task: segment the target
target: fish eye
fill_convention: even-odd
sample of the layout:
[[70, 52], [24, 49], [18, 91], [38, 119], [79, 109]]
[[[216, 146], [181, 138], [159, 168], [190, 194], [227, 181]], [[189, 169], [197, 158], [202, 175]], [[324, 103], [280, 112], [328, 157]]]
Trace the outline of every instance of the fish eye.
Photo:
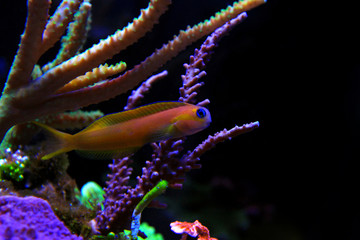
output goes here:
[[204, 118], [206, 115], [206, 111], [204, 109], [200, 108], [196, 111], [197, 116], [200, 118]]

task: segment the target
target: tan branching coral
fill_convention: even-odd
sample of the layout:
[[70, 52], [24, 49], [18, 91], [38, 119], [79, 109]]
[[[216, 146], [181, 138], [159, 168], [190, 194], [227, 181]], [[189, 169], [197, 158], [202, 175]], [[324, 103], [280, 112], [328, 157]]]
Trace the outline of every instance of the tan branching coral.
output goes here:
[[0, 138], [2, 139], [8, 129], [17, 124], [33, 120], [50, 114], [62, 112], [68, 110], [73, 110], [109, 99], [126, 92], [145, 80], [164, 64], [193, 42], [210, 33], [227, 21], [235, 17], [239, 14], [265, 2], [265, 0], [249, 0], [237, 1], [231, 6], [217, 13], [208, 20], [182, 31], [174, 39], [133, 68], [118, 77], [93, 85], [92, 84], [104, 80], [104, 75], [95, 76], [80, 87], [67, 89], [65, 85], [77, 78], [97, 68], [106, 61], [142, 37], [157, 23], [159, 18], [167, 9], [171, 2], [170, 0], [151, 0], [147, 8], [142, 10], [139, 16], [125, 27], [82, 53], [78, 54], [84, 41], [76, 38], [63, 38], [63, 44], [62, 49], [55, 61], [41, 68], [36, 65], [40, 57], [59, 40], [66, 30], [79, 36], [81, 33], [84, 37], [89, 22], [91, 5], [89, 1], [79, 0], [63, 0], [51, 18], [48, 15], [51, 0], [28, 0], [28, 15], [25, 30], [22, 36], [20, 46], [10, 72], [0, 100]]

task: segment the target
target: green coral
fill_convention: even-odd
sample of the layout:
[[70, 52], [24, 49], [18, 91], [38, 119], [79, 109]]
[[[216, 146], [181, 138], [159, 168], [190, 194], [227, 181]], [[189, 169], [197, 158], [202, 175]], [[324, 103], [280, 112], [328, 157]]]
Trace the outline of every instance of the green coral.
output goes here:
[[[140, 225], [140, 230], [148, 237], [144, 239], [138, 235], [137, 240], [164, 240], [162, 234], [156, 232], [155, 228], [149, 225], [149, 224], [145, 222]], [[111, 232], [106, 236], [97, 235], [93, 236], [90, 240], [129, 240], [131, 235], [131, 231], [129, 230], [124, 230], [124, 232], [117, 234]]]
[[140, 224], [140, 231], [142, 231], [147, 236], [146, 240], [164, 240], [163, 236], [159, 233], [156, 233], [156, 232], [155, 228], [149, 225], [148, 223], [144, 222]]
[[0, 180], [9, 180], [19, 182], [23, 180], [24, 178], [24, 171], [27, 165], [29, 158], [23, 154], [20, 150], [17, 150], [14, 154], [10, 148], [7, 148], [5, 152], [5, 158], [0, 159]]
[[105, 191], [96, 183], [92, 181], [89, 181], [91, 182], [87, 182], [82, 188], [81, 191], [81, 195], [76, 196], [76, 198], [80, 201], [82, 205], [89, 209], [96, 209], [99, 203], [100, 204], [102, 211], [104, 208], [103, 204]]
[[147, 193], [145, 195], [135, 208], [132, 215], [131, 229], [130, 240], [134, 240], [138, 239], [138, 233], [140, 228], [140, 224], [141, 214], [144, 209], [158, 196], [163, 193], [164, 193], [168, 186], [168, 182], [165, 180], [161, 180], [160, 182]]

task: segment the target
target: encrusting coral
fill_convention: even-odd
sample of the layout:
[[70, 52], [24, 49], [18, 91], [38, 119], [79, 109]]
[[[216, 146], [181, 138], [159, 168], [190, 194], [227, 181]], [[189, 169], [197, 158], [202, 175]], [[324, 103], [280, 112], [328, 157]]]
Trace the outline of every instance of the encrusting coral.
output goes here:
[[[198, 91], [205, 84], [199, 80], [206, 75], [205, 66], [218, 42], [229, 30], [246, 18], [246, 11], [267, 1], [265, 0], [241, 0], [214, 15], [208, 20], [182, 31], [170, 41], [137, 65], [121, 75], [111, 78], [125, 70], [126, 64], [122, 62], [110, 67], [105, 62], [138, 40], [151, 30], [154, 25], [171, 4], [171, 0], [151, 0], [147, 8], [141, 10], [141, 14], [124, 28], [86, 50], [81, 52], [91, 21], [91, 0], [63, 0], [51, 18], [48, 17], [51, 0], [28, 0], [28, 15], [25, 30], [22, 36], [19, 48], [0, 99], [0, 138], [4, 139], [1, 146], [2, 154], [10, 146], [14, 152], [21, 144], [27, 144], [35, 131], [27, 122], [35, 120], [62, 129], [73, 129], [86, 127], [91, 122], [103, 115], [100, 111], [84, 112], [79, 108], [107, 100], [134, 88], [141, 83], [138, 89], [133, 91], [124, 109], [129, 110], [137, 107], [154, 82], [167, 77], [167, 70], [154, 75], [156, 71], [190, 44], [207, 35], [212, 33], [190, 59], [190, 63], [184, 65], [186, 72], [182, 77], [182, 84], [178, 101], [201, 106], [205, 106], [210, 103], [209, 99], [198, 101]], [[184, 151], [185, 137], [151, 143], [153, 153], [150, 160], [145, 164], [135, 186], [130, 186], [129, 181], [132, 170], [132, 156], [116, 159], [109, 165], [111, 172], [106, 183], [104, 201], [96, 206], [91, 205], [96, 216], [90, 223], [93, 229], [93, 234], [109, 235], [123, 232], [127, 229], [133, 230], [131, 225], [134, 221], [134, 216], [139, 216], [145, 206], [156, 207], [165, 207], [161, 202], [144, 199], [161, 183], [166, 183], [166, 187], [181, 189], [187, 171], [200, 168], [199, 157], [218, 143], [260, 127], [258, 121], [229, 129], [225, 129], [209, 137], [192, 150]], [[61, 38], [62, 46], [55, 60], [43, 66], [37, 65], [40, 57]], [[51, 181], [41, 180], [43, 189], [32, 189], [36, 196], [45, 195], [48, 190], [53, 193], [64, 184], [53, 187], [54, 179], [69, 180], [63, 167], [59, 178], [55, 178]], [[211, 239], [206, 228], [196, 221], [196, 230], [202, 227], [203, 231], [196, 234], [201, 239]], [[70, 192], [71, 200], [70, 205], [74, 204], [75, 192]], [[41, 161], [37, 159], [31, 166], [41, 165]], [[136, 211], [143, 201], [147, 202], [140, 210]], [[136, 239], [137, 233], [132, 232], [132, 238]], [[76, 112], [64, 112], [70, 110]], [[66, 30], [67, 34], [62, 37]]]
[[41, 198], [33, 197], [27, 197], [23, 198], [14, 196], [0, 196], [0, 239], [39, 239], [48, 240], [52, 239], [75, 240], [79, 240], [83, 237], [78, 237], [70, 232], [62, 222], [57, 217], [53, 212], [49, 203]]

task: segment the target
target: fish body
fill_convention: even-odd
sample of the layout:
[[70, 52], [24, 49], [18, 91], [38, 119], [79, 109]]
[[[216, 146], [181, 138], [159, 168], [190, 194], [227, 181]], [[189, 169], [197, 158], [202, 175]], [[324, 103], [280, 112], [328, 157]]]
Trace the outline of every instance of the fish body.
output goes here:
[[211, 121], [211, 117], [209, 111], [205, 108], [181, 102], [160, 102], [131, 110], [108, 115], [97, 120], [86, 128], [76, 134], [72, 135], [58, 131], [46, 125], [37, 122], [33, 122], [40, 126], [53, 136], [54, 140], [50, 145], [42, 159], [46, 160], [61, 153], [76, 150], [88, 157], [101, 159], [115, 157], [122, 157], [133, 153], [145, 144], [158, 141], [190, 135], [200, 131], [208, 127]]

